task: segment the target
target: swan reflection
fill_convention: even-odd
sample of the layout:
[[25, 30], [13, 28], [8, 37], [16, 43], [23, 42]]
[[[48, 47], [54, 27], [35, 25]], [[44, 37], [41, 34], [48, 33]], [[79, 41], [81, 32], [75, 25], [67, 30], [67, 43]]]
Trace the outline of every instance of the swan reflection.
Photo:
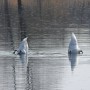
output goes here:
[[69, 54], [68, 57], [69, 55], [69, 59], [71, 66], [71, 70], [74, 71], [74, 69], [77, 64], [77, 54]]
[[28, 64], [28, 55], [26, 54], [22, 54], [21, 53], [20, 58], [21, 63], [27, 66]]

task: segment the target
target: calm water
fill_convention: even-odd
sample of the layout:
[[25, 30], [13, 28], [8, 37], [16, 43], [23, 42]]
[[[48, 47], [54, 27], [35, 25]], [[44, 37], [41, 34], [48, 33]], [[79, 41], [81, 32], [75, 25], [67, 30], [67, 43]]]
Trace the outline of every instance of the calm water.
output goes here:
[[[71, 28], [67, 28], [63, 30], [65, 31], [56, 28], [52, 30], [51, 32], [52, 28], [46, 29], [46, 32], [42, 27], [42, 32], [34, 33], [28, 32], [30, 35], [28, 39], [29, 44], [29, 48], [28, 59], [27, 56], [23, 56], [19, 57], [18, 55], [14, 55], [12, 54], [13, 50], [13, 48], [17, 48], [20, 41], [19, 38], [20, 37], [14, 36], [13, 42], [12, 44], [11, 40], [9, 36], [7, 41], [5, 38], [7, 35], [7, 33], [3, 32], [1, 33], [0, 44], [0, 90], [90, 90], [90, 84], [89, 86], [90, 80], [90, 33], [89, 29], [85, 28], [84, 29], [80, 28], [79, 29]], [[77, 56], [73, 55], [74, 56], [68, 56], [67, 52], [70, 39], [71, 35], [71, 32], [75, 32], [76, 35], [79, 43], [80, 48], [83, 50], [84, 54], [82, 55]], [[17, 31], [16, 34], [18, 33]]]

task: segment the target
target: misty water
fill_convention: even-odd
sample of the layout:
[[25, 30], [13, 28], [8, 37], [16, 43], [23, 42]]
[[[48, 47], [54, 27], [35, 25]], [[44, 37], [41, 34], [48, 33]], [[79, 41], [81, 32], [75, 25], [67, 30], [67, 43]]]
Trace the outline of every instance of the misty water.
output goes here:
[[[9, 33], [8, 34], [2, 31], [0, 37], [1, 35], [0, 42], [0, 90], [90, 90], [90, 84], [89, 86], [90, 80], [90, 30], [87, 28], [64, 28], [66, 29], [60, 28], [50, 28], [42, 28], [42, 31], [40, 32], [32, 32], [35, 34], [33, 34], [30, 32], [28, 32], [28, 39], [29, 49], [28, 56], [29, 57], [25, 56], [14, 55], [12, 51], [18, 47], [20, 40], [18, 36], [14, 36], [13, 43], [8, 35]], [[68, 45], [71, 37], [71, 33], [74, 32], [76, 35], [80, 47], [83, 51], [84, 52], [83, 55], [82, 55], [74, 56], [76, 55], [68, 56], [67, 50], [68, 52]], [[18, 30], [17, 32], [14, 32], [18, 35], [19, 34]], [[8, 39], [5, 38], [7, 35]]]

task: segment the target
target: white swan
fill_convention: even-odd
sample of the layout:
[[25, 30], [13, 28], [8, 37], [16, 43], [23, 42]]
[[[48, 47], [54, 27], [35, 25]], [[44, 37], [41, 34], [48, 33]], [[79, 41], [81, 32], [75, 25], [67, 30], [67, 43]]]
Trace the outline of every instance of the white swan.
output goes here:
[[69, 52], [69, 54], [74, 53], [76, 53], [79, 54], [84, 52], [79, 48], [78, 44], [77, 39], [74, 33], [72, 33], [71, 40], [69, 44], [68, 54]]
[[15, 54], [19, 54], [19, 55], [28, 53], [28, 48], [27, 37], [23, 39], [20, 44], [18, 49], [16, 51], [15, 49], [13, 53]]

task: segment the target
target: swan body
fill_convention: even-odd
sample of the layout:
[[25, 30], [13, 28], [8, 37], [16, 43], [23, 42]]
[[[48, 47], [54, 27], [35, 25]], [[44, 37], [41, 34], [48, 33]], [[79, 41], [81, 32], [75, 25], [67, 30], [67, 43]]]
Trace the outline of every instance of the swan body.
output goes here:
[[69, 52], [69, 54], [74, 53], [76, 53], [79, 54], [84, 52], [79, 48], [77, 39], [74, 33], [72, 33], [71, 40], [69, 44], [68, 54]]
[[27, 37], [23, 39], [20, 44], [18, 49], [16, 51], [15, 49], [13, 53], [16, 54], [16, 53], [20, 55], [22, 54], [26, 54], [28, 52], [28, 48]]

